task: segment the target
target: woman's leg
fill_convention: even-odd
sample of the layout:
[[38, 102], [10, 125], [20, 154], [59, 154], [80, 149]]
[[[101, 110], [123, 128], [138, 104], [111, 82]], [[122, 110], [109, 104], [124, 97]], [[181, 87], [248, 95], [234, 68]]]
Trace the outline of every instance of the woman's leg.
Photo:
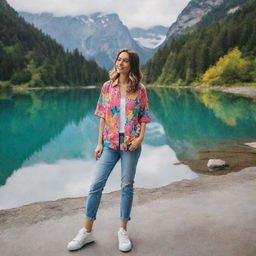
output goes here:
[[91, 184], [89, 192], [87, 199], [85, 213], [85, 218], [84, 227], [89, 231], [91, 231], [93, 223], [93, 222], [96, 218], [97, 211], [99, 206], [102, 194], [102, 192], [105, 186], [107, 180], [110, 174], [118, 160], [119, 160], [120, 156], [119, 150], [114, 150], [108, 147], [104, 147], [103, 152], [99, 160], [98, 160], [92, 183]]
[[91, 232], [93, 225], [94, 220], [85, 219], [84, 222], [84, 228], [88, 231], [86, 232]]
[[132, 206], [133, 198], [133, 187], [136, 170], [137, 165], [141, 152], [141, 147], [140, 147], [134, 151], [121, 151], [121, 190], [120, 211], [120, 216], [121, 220], [120, 227], [127, 228], [127, 223], [131, 218], [130, 219], [130, 214]]
[[128, 221], [122, 221], [121, 219], [120, 223], [120, 227], [125, 229], [126, 231], [127, 229], [127, 225]]

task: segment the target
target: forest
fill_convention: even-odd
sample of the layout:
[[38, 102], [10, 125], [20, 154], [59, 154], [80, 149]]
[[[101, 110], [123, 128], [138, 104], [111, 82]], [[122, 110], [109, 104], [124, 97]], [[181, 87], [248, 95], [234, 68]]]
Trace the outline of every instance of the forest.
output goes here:
[[[206, 17], [190, 31], [178, 37], [173, 39], [158, 50], [154, 56], [143, 67], [145, 83], [154, 84], [191, 85], [204, 83], [207, 85], [229, 85], [238, 83], [255, 85], [256, 79], [256, 6], [256, 0], [249, 0], [244, 3], [240, 9], [235, 12], [224, 17], [219, 18], [220, 12], [214, 11], [205, 16]], [[218, 69], [219, 75], [218, 79], [209, 79], [209, 73], [214, 71], [214, 67]], [[225, 58], [230, 60], [225, 65], [221, 58]], [[232, 65], [238, 60], [240, 64]]]
[[62, 46], [49, 36], [44, 34], [42, 31], [27, 23], [17, 13], [13, 8], [11, 8], [5, 0], [0, 0], [0, 85], [0, 89], [12, 88], [14, 86], [33, 87], [56, 86], [64, 85], [69, 86], [85, 86], [100, 83], [108, 78], [108, 71], [98, 66], [94, 60], [86, 60], [78, 50], [70, 51], [65, 51]]

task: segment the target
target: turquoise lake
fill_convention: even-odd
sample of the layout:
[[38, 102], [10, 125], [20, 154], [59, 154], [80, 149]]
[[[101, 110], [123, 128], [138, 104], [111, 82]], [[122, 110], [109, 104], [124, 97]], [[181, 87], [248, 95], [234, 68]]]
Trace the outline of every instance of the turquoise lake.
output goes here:
[[[99, 119], [94, 113], [99, 94], [99, 89], [81, 89], [71, 89], [31, 90], [18, 93], [6, 94], [0, 94], [0, 209], [12, 208], [31, 203], [41, 201], [55, 200], [60, 198], [86, 196], [96, 161], [93, 155], [98, 136], [98, 125]], [[256, 139], [256, 100], [240, 96], [213, 91], [199, 91], [192, 89], [154, 88], [148, 88], [148, 93], [152, 122], [148, 124], [135, 179], [135, 187], [149, 188], [163, 186], [175, 181], [186, 179], [192, 179], [202, 175], [193, 171], [190, 167], [183, 164], [176, 165], [175, 163], [188, 159], [196, 159], [198, 150], [213, 147], [219, 144], [228, 143], [242, 139]], [[108, 192], [120, 189], [120, 163], [118, 163], [111, 174], [104, 191]]]

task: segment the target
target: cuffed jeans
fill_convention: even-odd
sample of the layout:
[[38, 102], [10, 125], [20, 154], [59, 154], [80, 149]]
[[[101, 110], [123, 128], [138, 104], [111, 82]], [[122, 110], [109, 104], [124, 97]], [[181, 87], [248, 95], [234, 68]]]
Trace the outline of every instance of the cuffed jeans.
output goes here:
[[[85, 211], [85, 218], [91, 220], [95, 220], [98, 208], [100, 203], [102, 192], [105, 186], [107, 180], [111, 172], [118, 161], [121, 157], [121, 189], [120, 212], [120, 219], [123, 221], [128, 221], [131, 219], [130, 214], [132, 206], [133, 196], [133, 187], [136, 170], [137, 163], [141, 153], [141, 146], [134, 151], [121, 151], [119, 146], [117, 150], [112, 149], [108, 147], [104, 147], [102, 154], [97, 163], [96, 168], [90, 188], [87, 199]], [[119, 138], [120, 143], [124, 139], [124, 135], [120, 133]]]

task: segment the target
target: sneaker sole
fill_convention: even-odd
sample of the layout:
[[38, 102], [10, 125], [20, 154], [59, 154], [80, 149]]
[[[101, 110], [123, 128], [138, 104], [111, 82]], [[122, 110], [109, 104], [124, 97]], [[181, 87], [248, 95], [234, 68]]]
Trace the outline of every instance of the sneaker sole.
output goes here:
[[68, 249], [68, 251], [76, 251], [81, 249], [87, 245], [95, 242], [95, 240], [91, 240], [93, 241], [89, 241], [84, 244], [84, 245], [79, 248], [75, 249]]
[[132, 244], [130, 249], [128, 250], [121, 250], [119, 247], [119, 251], [123, 252], [124, 253], [130, 252], [132, 250], [133, 246], [133, 244]]

